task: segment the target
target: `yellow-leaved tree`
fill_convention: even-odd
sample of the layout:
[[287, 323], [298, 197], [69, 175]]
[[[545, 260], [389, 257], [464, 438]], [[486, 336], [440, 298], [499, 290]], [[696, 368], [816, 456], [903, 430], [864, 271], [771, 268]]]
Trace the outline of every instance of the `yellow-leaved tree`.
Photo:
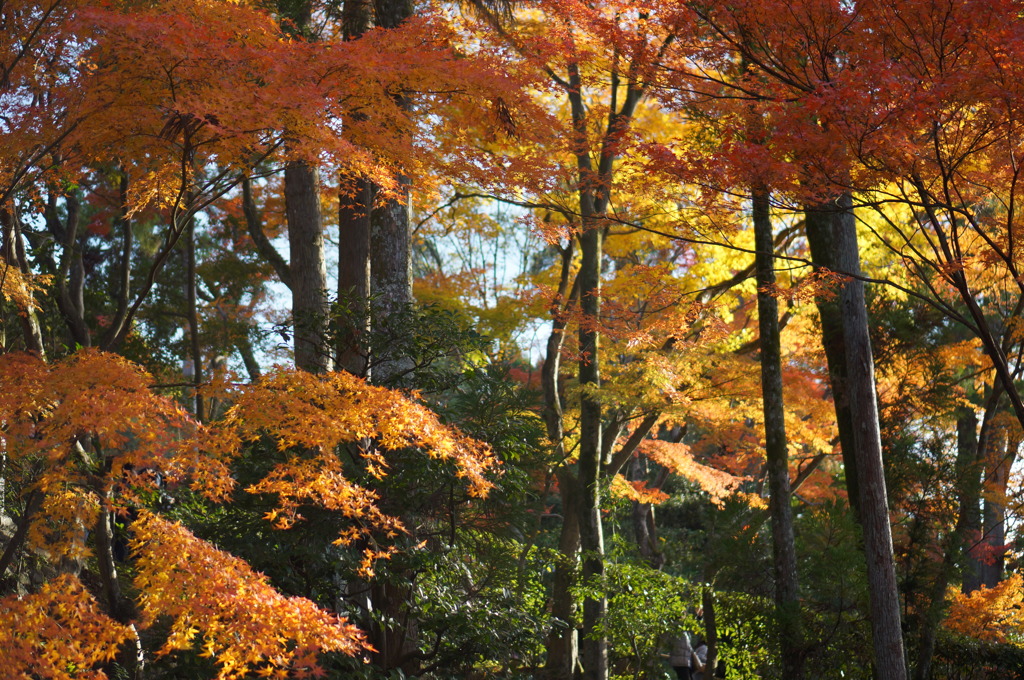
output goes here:
[[958, 592], [953, 596], [947, 619], [944, 624], [948, 629], [977, 639], [995, 642], [1020, 644], [1024, 637], [1024, 577], [1018, 572], [990, 588], [985, 587], [967, 594]]

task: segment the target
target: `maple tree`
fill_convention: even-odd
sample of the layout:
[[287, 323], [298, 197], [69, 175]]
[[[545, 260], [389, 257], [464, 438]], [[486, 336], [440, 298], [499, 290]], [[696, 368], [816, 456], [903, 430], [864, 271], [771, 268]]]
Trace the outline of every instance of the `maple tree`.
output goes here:
[[[336, 539], [344, 544], [375, 530], [392, 537], [403, 529], [396, 519], [380, 513], [374, 492], [345, 480], [337, 459], [328, 454], [341, 442], [373, 437], [380, 448], [364, 452], [376, 477], [386, 475], [386, 450], [414, 447], [455, 461], [472, 494], [485, 494], [491, 484], [483, 475], [495, 462], [486, 449], [439, 423], [427, 409], [342, 372], [325, 381], [303, 372], [276, 375], [232, 395], [235, 402], [225, 419], [209, 429], [192, 419], [175, 403], [151, 394], [148, 375], [122, 359], [87, 350], [51, 367], [29, 356], [5, 355], [6, 481], [26, 490], [28, 497], [18, 536], [4, 551], [4, 568], [10, 568], [21, 550], [39, 551], [82, 568], [85, 560], [96, 560], [107, 614], [68, 576], [57, 577], [53, 591], [42, 591], [31, 612], [54, 622], [74, 611], [99, 627], [108, 615], [125, 625], [80, 652], [91, 666], [112, 656], [121, 640], [169, 619], [173, 621], [159, 654], [190, 648], [200, 638], [206, 654], [216, 659], [220, 677], [239, 677], [254, 669], [313, 669], [319, 652], [341, 651], [352, 655], [366, 646], [356, 627], [302, 598], [282, 596], [241, 560], [195, 537], [180, 525], [144, 509], [159, 472], [166, 484], [186, 484], [212, 499], [227, 500], [234, 484], [230, 469], [243, 440], [272, 435], [282, 450], [321, 451], [317, 457], [290, 456], [247, 492], [273, 495], [279, 500], [270, 514], [282, 528], [300, 520], [299, 504], [325, 507], [353, 521]], [[121, 585], [111, 540], [115, 513], [138, 514], [130, 523], [134, 596]], [[389, 552], [366, 547], [361, 565], [366, 570]], [[28, 637], [22, 644], [40, 653], [46, 638]], [[30, 652], [14, 668], [32, 668]], [[318, 411], [322, 427], [312, 427]], [[95, 532], [73, 529], [95, 526]], [[347, 411], [349, 420], [335, 418]]]
[[970, 637], [1005, 650], [1020, 647], [1015, 543], [1021, 366], [1018, 175], [1020, 24], [1016, 2], [942, 0], [691, 3], [554, 0], [525, 3], [294, 2], [18, 0], [0, 6], [0, 105], [5, 146], [0, 155], [2, 550], [3, 661], [23, 677], [270, 676], [661, 677], [660, 656], [681, 625], [703, 633], [732, 676], [934, 677], [958, 664], [955, 646]]

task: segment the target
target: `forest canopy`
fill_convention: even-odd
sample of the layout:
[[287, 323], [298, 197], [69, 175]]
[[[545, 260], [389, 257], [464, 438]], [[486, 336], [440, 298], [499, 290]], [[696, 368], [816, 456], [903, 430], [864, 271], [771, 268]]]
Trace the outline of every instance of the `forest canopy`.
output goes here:
[[1016, 0], [734, 0], [728, 3], [553, 0], [443, 2], [404, 0], [6, 0], [0, 3], [0, 667], [7, 678], [38, 679], [458, 678], [615, 679], [712, 678], [1016, 679], [1024, 673], [1024, 591], [1019, 533], [1024, 432], [1024, 231], [1019, 204], [1024, 122], [1024, 15]]

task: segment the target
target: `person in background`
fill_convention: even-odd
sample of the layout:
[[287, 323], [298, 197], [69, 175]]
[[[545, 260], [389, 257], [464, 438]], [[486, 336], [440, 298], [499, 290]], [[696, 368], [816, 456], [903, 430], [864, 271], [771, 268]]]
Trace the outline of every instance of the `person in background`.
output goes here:
[[706, 673], [706, 666], [708, 650], [707, 646], [702, 637], [698, 635], [695, 641], [695, 647], [692, 656], [692, 680], [710, 680], [710, 674]]
[[678, 636], [673, 639], [673, 646], [669, 658], [669, 662], [675, 672], [678, 680], [692, 680], [692, 668], [693, 648], [691, 642], [691, 634], [687, 631], [681, 630]]

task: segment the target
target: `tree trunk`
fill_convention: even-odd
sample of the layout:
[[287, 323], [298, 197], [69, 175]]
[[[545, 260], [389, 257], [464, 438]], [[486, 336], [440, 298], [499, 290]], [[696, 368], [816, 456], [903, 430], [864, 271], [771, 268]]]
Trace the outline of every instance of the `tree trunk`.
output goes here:
[[55, 240], [61, 244], [61, 255], [59, 264], [54, 264], [55, 274], [54, 279], [57, 293], [56, 302], [74, 343], [83, 347], [91, 347], [91, 333], [84, 319], [84, 269], [79, 242], [79, 232], [81, 211], [78, 197], [73, 191], [65, 194], [66, 220], [62, 222], [57, 212], [57, 195], [52, 192], [48, 195], [45, 217], [48, 230]]
[[405, 677], [416, 677], [420, 659], [416, 645], [418, 637], [418, 623], [409, 613], [410, 601], [412, 597], [411, 587], [386, 581], [376, 581], [371, 586], [370, 600], [378, 613], [379, 620], [375, 619], [371, 625], [372, 643], [375, 651], [373, 655], [374, 663], [386, 672], [401, 669]]
[[[293, 342], [296, 368], [314, 373], [329, 371], [331, 367], [330, 347], [327, 342], [329, 314], [323, 227], [320, 202], [320, 181], [318, 168], [305, 160], [291, 160], [286, 163], [284, 191], [290, 253], [287, 273], [292, 294]], [[312, 15], [312, 0], [278, 0], [278, 9], [285, 20], [284, 29], [291, 34], [308, 37]]]
[[[395, 196], [378, 201], [371, 211], [370, 225], [371, 295], [374, 307], [372, 316], [374, 324], [384, 331], [386, 337], [403, 333], [408, 329], [396, 328], [396, 315], [409, 307], [413, 301], [412, 290], [409, 206], [410, 182], [408, 176], [400, 175], [395, 178], [399, 186]], [[376, 22], [379, 27], [386, 29], [396, 28], [414, 14], [413, 0], [373, 0]], [[388, 383], [412, 368], [412, 361], [404, 357], [390, 357], [385, 360], [374, 362], [375, 382]], [[404, 98], [398, 96], [398, 105], [407, 110], [411, 104]]]
[[[829, 382], [834, 402], [848, 501], [858, 523], [860, 522], [860, 504], [852, 418], [847, 389], [847, 372], [845, 342], [843, 336], [843, 321], [838, 297], [818, 295], [815, 300], [822, 328], [822, 341], [829, 373]], [[821, 208], [808, 208], [805, 212], [805, 229], [815, 269], [822, 268], [832, 271], [838, 271], [835, 237], [833, 231], [833, 211], [826, 206]]]
[[[562, 505], [562, 524], [559, 541], [559, 558], [556, 563], [552, 588], [551, 618], [554, 623], [547, 636], [546, 649], [545, 676], [551, 680], [570, 680], [573, 676], [578, 658], [578, 644], [575, 603], [571, 590], [575, 582], [580, 544], [580, 533], [576, 509], [577, 480], [564, 465], [557, 468], [558, 487]], [[546, 347], [546, 353], [541, 375], [544, 403], [543, 415], [548, 438], [554, 450], [556, 461], [565, 457], [560, 384], [561, 351], [565, 340], [566, 313], [578, 295], [576, 284], [570, 283], [573, 258], [573, 240], [565, 248], [560, 250], [562, 260], [558, 291], [551, 305], [553, 320]]]
[[996, 436], [992, 439], [993, 446], [987, 447], [985, 465], [986, 469], [985, 494], [983, 517], [985, 556], [981, 571], [981, 580], [984, 587], [992, 588], [1002, 581], [1004, 574], [1005, 555], [1007, 551], [1005, 526], [1006, 506], [1006, 493], [1012, 466], [1016, 459], [1020, 443], [1020, 436], [1010, 421], [1010, 414], [1006, 413], [1002, 415], [1003, 422], [996, 425]]
[[765, 446], [770, 493], [769, 502], [772, 526], [776, 613], [779, 621], [783, 675], [788, 680], [798, 680], [803, 677], [803, 646], [801, 626], [794, 530], [792, 512], [781, 363], [781, 346], [777, 299], [775, 295], [774, 248], [768, 191], [755, 190], [753, 197], [753, 218], [755, 237], [762, 394], [766, 442]]
[[1000, 382], [996, 378], [986, 399], [985, 408], [975, 450], [975, 462], [969, 482], [973, 482], [973, 487], [965, 487], [962, 491], [961, 507], [967, 510], [963, 517], [967, 557], [961, 592], [968, 594], [982, 588], [984, 566], [982, 555], [985, 538], [983, 533], [981, 492], [982, 486], [982, 474], [985, 470], [985, 463], [990, 456], [988, 452], [990, 447], [995, 446], [998, 439], [998, 430], [999, 414], [1004, 412], [1007, 405], [1004, 399], [1004, 392]]
[[373, 0], [374, 12], [378, 26], [382, 28], [389, 29], [398, 27], [404, 21], [412, 16], [414, 12], [414, 4], [413, 0]]
[[[371, 296], [373, 307], [372, 318], [375, 332], [379, 331], [385, 338], [402, 336], [408, 329], [398, 327], [400, 316], [412, 303], [411, 257], [408, 208], [408, 178], [397, 178], [402, 186], [401, 197], [384, 199], [382, 203], [373, 207], [371, 214], [370, 262]], [[390, 356], [371, 364], [376, 383], [388, 383], [411, 369], [411, 361], [404, 357]]]
[[118, 660], [128, 671], [132, 680], [143, 680], [145, 667], [145, 657], [143, 647], [134, 622], [139, 616], [133, 604], [123, 593], [120, 577], [116, 568], [113, 547], [113, 529], [115, 521], [114, 513], [111, 509], [111, 491], [107, 484], [107, 478], [110, 474], [112, 458], [97, 450], [95, 455], [105, 458], [104, 464], [106, 476], [96, 478], [94, 490], [102, 500], [94, 529], [96, 545], [95, 551], [97, 567], [108, 612], [113, 619], [129, 627], [132, 635], [119, 652]]
[[[604, 553], [600, 499], [600, 480], [603, 460], [602, 433], [602, 409], [598, 394], [600, 383], [599, 329], [601, 318], [601, 264], [605, 226], [604, 219], [610, 203], [615, 162], [619, 141], [628, 130], [637, 105], [643, 95], [642, 87], [630, 80], [619, 110], [610, 110], [595, 169], [591, 155], [583, 79], [577, 63], [569, 62], [566, 92], [571, 111], [578, 197], [579, 201], [581, 261], [577, 278], [581, 318], [579, 332], [580, 433], [578, 467], [578, 507], [583, 563], [582, 575], [585, 580], [600, 579], [604, 572]], [[590, 680], [606, 680], [609, 674], [607, 637], [596, 632], [607, 612], [607, 599], [603, 596], [583, 598], [582, 658], [584, 677]], [[617, 98], [618, 72], [612, 75], [613, 102]]]
[[370, 0], [344, 0], [342, 11], [342, 32], [345, 40], [353, 40], [361, 37], [370, 26], [372, 19], [372, 9]]
[[[9, 207], [0, 207], [0, 224], [3, 230], [3, 256], [6, 261], [2, 266], [12, 268], [20, 272], [24, 276], [28, 276], [30, 272], [28, 267], [27, 260], [21, 240], [21, 233], [18, 215], [13, 204]], [[22, 332], [26, 350], [38, 355], [41, 359], [46, 360], [41, 328], [35, 305], [30, 303], [26, 308], [19, 310], [18, 316], [22, 327]], [[6, 276], [6, 272], [0, 272], [0, 276]]]
[[[867, 569], [876, 677], [880, 680], [903, 680], [907, 677], [900, 616], [900, 605], [893, 550], [876, 399], [873, 358], [869, 335], [863, 282], [852, 277], [842, 287], [839, 295], [847, 369], [847, 393], [853, 425], [861, 520]], [[837, 270], [854, 276], [860, 276], [859, 254], [851, 196], [845, 194], [838, 199], [833, 221]]]
[[366, 180], [346, 178], [341, 178], [342, 185], [339, 191], [339, 231], [338, 302], [341, 307], [336, 332], [336, 345], [337, 367], [355, 375], [367, 377], [367, 358], [360, 346], [360, 339], [370, 330], [367, 325], [367, 303], [370, 293], [370, 212], [372, 205], [372, 184]]
[[[361, 337], [370, 332], [367, 306], [371, 287], [371, 214], [374, 198], [374, 184], [363, 178], [353, 177], [343, 172], [339, 176], [338, 296], [339, 314], [337, 320], [335, 347], [337, 368], [368, 379], [367, 357], [360, 345]], [[342, 13], [342, 29], [345, 40], [356, 40], [369, 29], [372, 19], [370, 0], [345, 0]]]
[[[585, 581], [600, 579], [603, 575], [604, 550], [600, 503], [602, 408], [597, 392], [600, 386], [599, 335], [597, 328], [600, 319], [602, 228], [592, 220], [587, 220], [581, 233], [580, 293], [580, 305], [582, 316], [578, 335], [580, 348], [579, 379], [581, 388], [580, 435], [578, 471], [579, 496], [577, 500], [583, 563], [582, 576]], [[583, 598], [583, 639], [581, 643], [584, 677], [590, 680], [605, 680], [608, 676], [607, 641], [602, 637], [594, 638], [594, 632], [607, 613], [607, 601], [603, 596]]]
[[959, 492], [958, 516], [954, 530], [948, 537], [939, 571], [920, 616], [917, 661], [913, 676], [915, 680], [929, 680], [936, 644], [938, 627], [946, 607], [946, 590], [955, 568], [967, 551], [971, 533], [971, 517], [977, 517], [980, 487], [978, 457], [977, 417], [973, 408], [964, 408], [958, 413], [957, 430], [956, 486]]
[[[666, 559], [658, 544], [658, 538], [654, 506], [650, 503], [641, 503], [634, 500], [631, 504], [631, 517], [633, 530], [639, 553], [653, 569], [660, 570], [664, 565]], [[645, 479], [648, 466], [643, 464], [647, 461], [639, 455], [631, 457], [631, 462], [628, 469], [628, 478], [632, 481], [637, 481]], [[661, 468], [650, 488], [655, 489], [661, 489], [670, 474], [668, 468]]]
[[702, 588], [702, 604], [704, 629], [707, 651], [703, 676], [705, 680], [710, 680], [714, 677], [718, 659], [719, 638], [718, 634], [714, 592], [712, 584], [705, 584]]
[[196, 247], [195, 240], [195, 219], [191, 218], [187, 227], [186, 240], [186, 312], [188, 320], [189, 349], [193, 365], [193, 379], [197, 387], [194, 397], [194, 412], [197, 419], [201, 422], [205, 422], [204, 398], [198, 388], [204, 381], [204, 369], [199, 337], [199, 320], [197, 298]]
[[330, 370], [330, 354], [327, 344], [327, 327], [329, 311], [326, 293], [327, 288], [323, 230], [320, 203], [319, 178], [317, 168], [303, 161], [289, 161], [285, 168], [285, 195], [290, 253], [290, 270], [293, 305], [295, 366], [315, 374]]
[[571, 590], [575, 583], [581, 539], [580, 529], [575, 510], [577, 482], [566, 468], [560, 468], [558, 476], [560, 497], [562, 502], [563, 520], [559, 538], [559, 554], [553, 575], [551, 617], [553, 624], [547, 638], [546, 651], [545, 677], [551, 680], [569, 680], [573, 677], [579, 656], [579, 642], [577, 634], [575, 601]]

